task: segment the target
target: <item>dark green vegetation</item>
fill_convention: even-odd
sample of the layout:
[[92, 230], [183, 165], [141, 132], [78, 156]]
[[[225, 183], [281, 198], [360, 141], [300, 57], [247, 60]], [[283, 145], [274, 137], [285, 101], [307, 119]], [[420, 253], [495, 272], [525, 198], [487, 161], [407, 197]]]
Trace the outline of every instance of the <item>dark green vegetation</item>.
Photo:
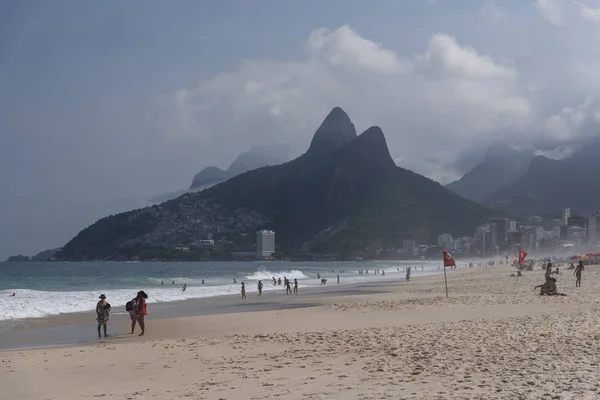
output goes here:
[[558, 212], [565, 207], [571, 207], [572, 213], [587, 215], [600, 209], [600, 168], [597, 160], [600, 153], [600, 139], [597, 139], [565, 160], [555, 160], [540, 156], [535, 157], [531, 163], [525, 175], [508, 185], [485, 197], [484, 202], [511, 215], [524, 216], [550, 214]]
[[[308, 151], [298, 158], [281, 165], [261, 168], [244, 173], [204, 191], [188, 194], [162, 204], [104, 218], [82, 231], [55, 255], [55, 259], [183, 259], [191, 254], [202, 254], [197, 259], [225, 257], [233, 252], [254, 251], [255, 231], [262, 228], [275, 229], [278, 252], [293, 257], [303, 252], [332, 253], [342, 258], [357, 255], [366, 256], [378, 248], [398, 248], [405, 239], [414, 239], [421, 243], [433, 243], [439, 234], [446, 232], [458, 236], [472, 234], [476, 226], [486, 222], [493, 212], [487, 208], [458, 196], [432, 180], [396, 166], [390, 156], [383, 133], [379, 127], [371, 127], [358, 137], [351, 121], [342, 109], [334, 108], [317, 131]], [[214, 233], [214, 246], [207, 248], [203, 239]]]
[[6, 261], [8, 262], [19, 261], [21, 262], [26, 261], [46, 261], [54, 255], [59, 249], [50, 249], [39, 252], [35, 255], [31, 257], [21, 255], [13, 256], [9, 257]]
[[22, 262], [31, 261], [31, 259], [27, 256], [21, 255], [17, 255], [15, 256], [11, 256], [5, 261], [8, 262]]

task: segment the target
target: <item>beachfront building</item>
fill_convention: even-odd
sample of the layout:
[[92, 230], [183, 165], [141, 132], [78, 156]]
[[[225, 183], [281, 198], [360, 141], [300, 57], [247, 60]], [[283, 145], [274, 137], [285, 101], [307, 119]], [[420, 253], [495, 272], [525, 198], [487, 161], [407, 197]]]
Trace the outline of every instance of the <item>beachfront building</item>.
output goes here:
[[454, 247], [454, 241], [453, 236], [447, 233], [442, 233], [438, 238], [438, 246], [442, 248], [449, 249], [453, 249]]
[[410, 255], [415, 255], [416, 251], [416, 242], [413, 240], [407, 240], [403, 241], [403, 251]]
[[577, 244], [583, 244], [586, 240], [587, 242], [586, 233], [586, 228], [579, 226], [571, 226], [567, 228], [567, 239], [570, 243]]
[[257, 232], [257, 243], [256, 250], [257, 258], [262, 259], [266, 259], [272, 256], [275, 251], [275, 232], [270, 230], [262, 230]]
[[586, 226], [587, 244], [593, 246], [597, 244], [600, 237], [600, 212], [596, 212], [586, 218]]
[[490, 221], [495, 230], [495, 234], [497, 239], [497, 244], [501, 251], [506, 248], [506, 243], [507, 233], [510, 229], [510, 221], [506, 218], [492, 218]]
[[562, 214], [562, 225], [566, 226], [567, 224], [568, 226], [570, 215], [571, 217], [571, 209], [569, 208], [564, 208]]
[[495, 224], [487, 224], [482, 226], [478, 227], [476, 232], [475, 237], [480, 252], [482, 256], [492, 256], [497, 255], [497, 235], [496, 228]]
[[529, 224], [538, 226], [542, 225], [542, 218], [539, 216], [530, 216], [528, 219]]

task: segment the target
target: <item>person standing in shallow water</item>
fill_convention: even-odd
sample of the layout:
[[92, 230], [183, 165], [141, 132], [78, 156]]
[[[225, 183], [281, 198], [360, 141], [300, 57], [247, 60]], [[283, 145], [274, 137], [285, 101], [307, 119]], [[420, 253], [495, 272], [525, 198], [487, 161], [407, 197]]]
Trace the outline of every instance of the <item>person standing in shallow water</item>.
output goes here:
[[575, 269], [574, 274], [576, 277], [576, 287], [581, 287], [581, 279], [582, 273], [584, 269], [583, 263], [580, 259], [579, 263]]
[[294, 294], [297, 295], [298, 295], [298, 282], [296, 278], [294, 280]]
[[106, 300], [106, 296], [104, 294], [100, 294], [100, 299], [97, 304], [96, 308], [98, 327], [97, 325], [98, 338], [101, 338], [101, 327], [103, 327], [104, 337], [108, 337], [107, 332], [107, 325], [110, 316], [111, 306]]
[[258, 283], [258, 288], [259, 296], [263, 296], [262, 295], [263, 284], [261, 280], [259, 280]]
[[241, 284], [241, 291], [242, 299], [246, 299], [246, 293], [245, 284], [243, 281]]

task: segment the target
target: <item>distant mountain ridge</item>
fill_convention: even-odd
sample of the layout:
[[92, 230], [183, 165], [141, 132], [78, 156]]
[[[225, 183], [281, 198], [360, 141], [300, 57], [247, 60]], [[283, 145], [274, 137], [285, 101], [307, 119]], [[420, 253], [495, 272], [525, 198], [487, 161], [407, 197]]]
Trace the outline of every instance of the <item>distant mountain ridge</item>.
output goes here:
[[600, 209], [600, 171], [597, 160], [600, 153], [600, 136], [565, 160], [555, 160], [542, 156], [534, 157], [525, 175], [510, 184], [497, 190], [484, 198], [484, 203], [513, 215], [524, 216], [550, 214], [559, 212], [562, 208], [569, 207], [575, 213], [587, 215]]
[[52, 257], [60, 248], [55, 249], [50, 249], [42, 251], [31, 257], [22, 255], [12, 256], [7, 259], [6, 262], [14, 262], [21, 261], [19, 262], [30, 261], [46, 261]]
[[274, 144], [263, 146], [253, 146], [250, 150], [240, 154], [233, 162], [226, 171], [214, 166], [207, 167], [194, 176], [190, 189], [196, 189], [204, 186], [213, 185], [227, 180], [242, 173], [262, 167], [281, 164], [289, 160], [290, 154], [290, 148], [285, 144]]
[[[307, 152], [295, 159], [280, 165], [264, 167], [243, 173], [203, 191], [187, 194], [161, 204], [104, 218], [80, 232], [54, 256], [58, 260], [178, 259], [180, 255], [174, 249], [185, 246], [210, 258], [232, 253], [254, 251], [256, 229], [273, 229], [276, 233], [277, 251], [291, 256], [304, 252], [335, 254], [342, 259], [355, 255], [367, 256], [380, 247], [399, 248], [405, 239], [414, 239], [422, 243], [432, 243], [440, 233], [447, 232], [457, 236], [472, 234], [475, 227], [487, 221], [495, 211], [456, 195], [437, 183], [413, 172], [396, 166], [389, 153], [384, 133], [375, 125], [358, 136], [350, 119], [341, 108], [336, 107], [327, 116], [315, 134]], [[215, 249], [201, 250], [198, 243], [209, 234], [215, 235]]]
[[481, 202], [488, 196], [495, 192], [502, 187], [510, 184], [525, 175], [534, 156], [533, 151], [521, 151], [510, 148], [501, 144], [495, 144], [489, 148], [483, 161], [479, 163], [468, 172], [460, 179], [447, 185], [447, 188], [463, 197], [474, 201]]

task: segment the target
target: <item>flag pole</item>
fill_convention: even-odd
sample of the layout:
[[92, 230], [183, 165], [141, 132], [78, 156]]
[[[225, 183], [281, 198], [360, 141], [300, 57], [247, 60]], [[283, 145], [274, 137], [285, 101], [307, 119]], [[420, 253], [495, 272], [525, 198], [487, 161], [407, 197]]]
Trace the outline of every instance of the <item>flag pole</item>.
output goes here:
[[445, 283], [446, 295], [447, 299], [449, 297], [448, 294], [448, 286], [447, 281], [446, 268], [444, 264], [444, 273]]
[[442, 255], [443, 253], [443, 265], [445, 282], [446, 296], [448, 299], [448, 286], [447, 282], [446, 265], [445, 254], [445, 250], [443, 247], [442, 251], [443, 249]]

